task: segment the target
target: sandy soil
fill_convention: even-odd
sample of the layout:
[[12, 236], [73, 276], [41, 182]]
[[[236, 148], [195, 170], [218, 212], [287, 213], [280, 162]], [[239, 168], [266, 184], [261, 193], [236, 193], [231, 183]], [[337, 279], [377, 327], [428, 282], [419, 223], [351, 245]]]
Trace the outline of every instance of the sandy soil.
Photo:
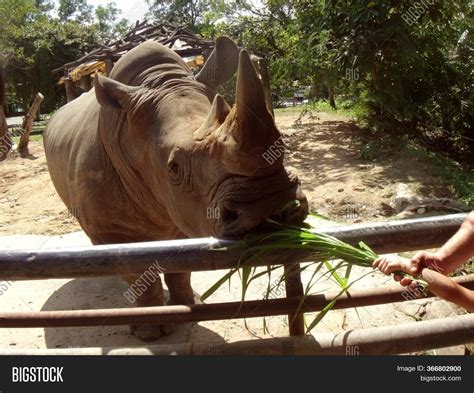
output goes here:
[[[295, 126], [296, 115], [291, 113], [279, 113], [276, 121], [284, 134], [288, 147], [287, 166], [299, 175], [312, 209], [339, 221], [351, 222], [385, 220], [395, 213], [387, 207], [402, 183], [416, 195], [444, 197], [452, 197], [448, 187], [439, 180], [428, 164], [394, 149], [372, 163], [359, 158], [359, 152], [365, 141], [359, 130], [344, 116], [321, 114], [318, 119], [305, 119], [300, 126]], [[32, 142], [30, 148], [31, 156], [25, 160], [14, 154], [0, 164], [0, 248], [30, 248], [88, 244], [88, 240], [75, 220], [69, 213], [56, 193], [49, 177], [42, 142]], [[9, 283], [9, 288], [2, 296], [2, 310], [13, 311], [130, 307], [123, 296], [125, 284], [117, 278], [94, 279], [21, 281]], [[0, 329], [0, 348], [75, 348], [91, 346], [135, 346], [144, 344], [129, 334], [127, 326], [112, 327], [47, 329]], [[315, 334], [322, 331], [341, 332], [348, 329], [394, 324], [414, 320], [433, 300], [369, 307], [358, 310], [343, 310], [331, 312], [316, 329]], [[264, 337], [262, 318], [248, 320], [247, 328], [241, 320], [209, 322], [180, 326], [176, 334], [160, 339], [159, 344], [199, 341], [221, 342]], [[198, 294], [203, 292], [222, 276], [222, 272], [193, 273], [193, 287]], [[240, 280], [234, 279], [230, 289], [222, 288], [211, 298], [210, 302], [240, 300]], [[286, 316], [267, 318], [272, 336], [283, 336], [287, 334]], [[359, 283], [363, 287], [378, 286], [391, 282], [388, 278], [375, 272]], [[267, 282], [256, 282], [249, 294], [251, 299], [262, 298]], [[319, 287], [319, 291], [336, 290], [335, 284], [328, 281]], [[311, 274], [309, 270], [302, 277], [306, 283]]]
[[18, 154], [12, 153], [0, 166], [0, 236], [8, 234], [31, 234], [52, 235], [68, 233], [82, 229], [74, 218], [68, 211], [55, 190], [50, 179], [42, 142], [32, 141], [29, 148], [31, 155], [27, 159], [20, 158]]

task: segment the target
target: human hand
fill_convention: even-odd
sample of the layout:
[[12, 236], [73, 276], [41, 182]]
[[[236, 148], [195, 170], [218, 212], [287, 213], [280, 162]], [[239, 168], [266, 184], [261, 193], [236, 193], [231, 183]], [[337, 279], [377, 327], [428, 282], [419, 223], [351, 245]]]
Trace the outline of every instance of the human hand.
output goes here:
[[[398, 256], [398, 255], [391, 254], [389, 255], [381, 256], [374, 260], [373, 265], [372, 265], [374, 269], [377, 268], [382, 272], [387, 275], [398, 272], [403, 271], [401, 272], [411, 273], [411, 269], [410, 260]], [[403, 279], [400, 275], [394, 274], [394, 280], [399, 281]]]
[[[409, 263], [409, 268], [406, 272], [414, 276], [418, 276], [423, 269], [427, 268], [435, 271], [439, 273], [443, 273], [442, 262], [441, 258], [435, 253], [431, 253], [426, 251], [420, 251], [414, 255], [411, 259]], [[404, 277], [397, 280], [404, 286], [408, 286], [413, 282], [409, 277]]]
[[403, 275], [400, 273], [406, 273], [414, 277], [414, 274], [416, 266], [412, 265], [411, 260], [399, 256], [394, 254], [378, 257], [373, 263], [373, 268], [378, 268], [383, 274], [389, 275], [393, 273], [395, 281], [400, 282], [401, 285], [408, 287], [410, 291], [414, 294], [414, 297], [420, 297], [423, 295], [423, 291], [419, 289], [418, 283], [410, 278]]

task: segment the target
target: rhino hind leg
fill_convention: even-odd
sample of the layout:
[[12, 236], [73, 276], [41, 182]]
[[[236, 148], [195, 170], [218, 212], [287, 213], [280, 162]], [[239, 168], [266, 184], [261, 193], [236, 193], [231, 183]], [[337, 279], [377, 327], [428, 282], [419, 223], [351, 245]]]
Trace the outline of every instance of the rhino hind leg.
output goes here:
[[[139, 339], [146, 342], [157, 340], [162, 336], [171, 334], [174, 329], [173, 324], [148, 324], [144, 325], [131, 325], [130, 327], [131, 333], [135, 335]], [[161, 279], [159, 278], [152, 284], [146, 287], [146, 288], [136, 299], [136, 306], [141, 307], [160, 306], [164, 304], [163, 289]], [[134, 284], [140, 276], [133, 275], [123, 277], [124, 280], [130, 285]]]
[[193, 290], [191, 286], [191, 273], [165, 273], [165, 281], [169, 291], [170, 295], [170, 299], [169, 303], [173, 305], [187, 305], [195, 303], [194, 294]]

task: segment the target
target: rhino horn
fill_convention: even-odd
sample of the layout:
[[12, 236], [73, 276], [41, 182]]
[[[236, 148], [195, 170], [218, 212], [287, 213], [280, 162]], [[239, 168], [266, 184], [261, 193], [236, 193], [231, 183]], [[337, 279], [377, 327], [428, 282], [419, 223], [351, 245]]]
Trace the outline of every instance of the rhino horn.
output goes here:
[[[249, 161], [262, 161], [257, 158], [280, 137], [280, 135], [275, 125], [272, 114], [267, 109], [263, 87], [259, 76], [246, 50], [240, 50], [236, 89], [236, 100], [232, 115], [232, 124], [229, 129], [239, 148], [239, 154], [256, 158]], [[264, 162], [254, 165], [266, 165]]]
[[254, 122], [259, 120], [261, 115], [268, 112], [266, 105], [264, 92], [262, 84], [256, 70], [253, 65], [247, 50], [240, 50], [236, 89], [236, 105], [237, 117], [244, 122], [249, 121]]

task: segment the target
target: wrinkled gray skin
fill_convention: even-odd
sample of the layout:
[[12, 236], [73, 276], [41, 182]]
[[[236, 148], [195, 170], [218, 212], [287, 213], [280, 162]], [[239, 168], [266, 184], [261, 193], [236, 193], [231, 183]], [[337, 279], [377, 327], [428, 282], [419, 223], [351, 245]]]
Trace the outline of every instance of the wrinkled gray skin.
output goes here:
[[[118, 61], [109, 77], [95, 77], [94, 89], [61, 108], [51, 119], [44, 134], [45, 150], [51, 177], [58, 193], [68, 208], [75, 213], [81, 226], [94, 244], [120, 243], [207, 236], [239, 235], [253, 228], [294, 199], [300, 199], [301, 205], [290, 212], [292, 221], [303, 220], [307, 213], [307, 204], [296, 177], [285, 171], [282, 157], [270, 164], [262, 156], [280, 137], [271, 115], [266, 108], [262, 86], [245, 50], [240, 50], [228, 37], [220, 37], [216, 42], [216, 48], [196, 78], [180, 57], [169, 49], [149, 40], [129, 52]], [[189, 274], [165, 274], [171, 304], [194, 304]], [[232, 109], [215, 90], [216, 86], [231, 78], [237, 69], [236, 103]], [[137, 301], [138, 306], [163, 305], [163, 285], [159, 279]], [[152, 340], [170, 332], [169, 325], [132, 326], [133, 332], [142, 340]], [[138, 276], [123, 277], [129, 284], [134, 283]]]

